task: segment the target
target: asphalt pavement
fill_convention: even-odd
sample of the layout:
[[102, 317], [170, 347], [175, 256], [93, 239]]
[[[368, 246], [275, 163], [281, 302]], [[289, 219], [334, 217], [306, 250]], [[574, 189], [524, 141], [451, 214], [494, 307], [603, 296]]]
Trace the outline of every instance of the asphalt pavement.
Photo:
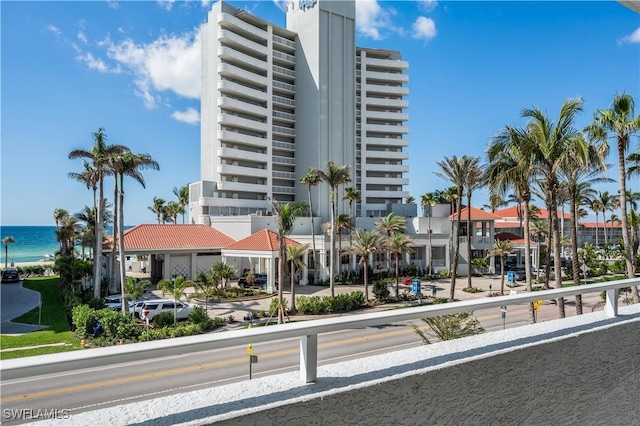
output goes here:
[[1, 311], [0, 316], [1, 320], [0, 325], [0, 334], [8, 335], [25, 333], [44, 329], [48, 328], [45, 326], [33, 325], [14, 322], [10, 321], [39, 306], [40, 302], [40, 293], [36, 291], [24, 288], [21, 281], [17, 283], [2, 283], [0, 286], [0, 305]]

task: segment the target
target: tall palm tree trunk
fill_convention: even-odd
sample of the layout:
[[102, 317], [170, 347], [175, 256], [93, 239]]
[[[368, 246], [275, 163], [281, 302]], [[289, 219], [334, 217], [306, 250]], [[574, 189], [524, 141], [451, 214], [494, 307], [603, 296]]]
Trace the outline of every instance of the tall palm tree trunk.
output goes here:
[[334, 289], [335, 283], [335, 234], [336, 212], [336, 207], [335, 192], [332, 188], [331, 193], [331, 220], [330, 243], [331, 248], [330, 255], [330, 293], [333, 298], [335, 295]]
[[461, 191], [459, 191], [456, 204], [457, 211], [456, 215], [455, 240], [454, 258], [453, 261], [451, 278], [450, 299], [452, 301], [454, 300], [456, 280], [457, 271], [459, 259], [460, 237], [459, 232], [461, 221], [461, 201], [462, 195]]
[[115, 290], [116, 286], [116, 282], [115, 278], [116, 272], [116, 255], [117, 251], [116, 242], [116, 237], [118, 234], [118, 226], [120, 219], [118, 213], [118, 199], [119, 195], [118, 186], [118, 174], [114, 172], [114, 181], [113, 214], [113, 220], [112, 235], [113, 239], [112, 246], [112, 252], [110, 258], [109, 266], [108, 275], [110, 279], [110, 288]]
[[[529, 197], [524, 197], [524, 234], [525, 256], [525, 274], [527, 285], [527, 291], [532, 293], [532, 279], [531, 254], [529, 212]], [[535, 312], [533, 302], [529, 302], [529, 310], [530, 322], [533, 323], [535, 322]]]
[[[635, 276], [635, 266], [632, 251], [632, 246], [629, 234], [627, 207], [626, 176], [625, 155], [625, 145], [618, 141], [619, 182], [620, 188], [620, 205], [621, 211], [622, 233], [627, 273], [629, 279], [634, 278]], [[639, 303], [640, 299], [637, 285], [631, 285], [632, 295], [634, 303]]]
[[[549, 216], [551, 220], [554, 250], [554, 262], [555, 288], [562, 288], [562, 278], [561, 255], [561, 242], [557, 211], [557, 193], [558, 185], [557, 181], [552, 181], [550, 185], [551, 192], [550, 197], [550, 205], [551, 209], [549, 213]], [[559, 316], [561, 318], [565, 318], [564, 298], [560, 297], [557, 301]]]
[[104, 185], [102, 172], [99, 179], [99, 197], [96, 210], [96, 220], [95, 231], [96, 243], [94, 261], [94, 297], [99, 298], [101, 295], [102, 271], [102, 248], [103, 226]]
[[314, 217], [312, 200], [311, 189], [311, 185], [309, 185], [308, 190], [309, 208], [311, 219], [312, 248], [312, 258], [314, 274], [313, 275], [313, 283], [317, 285], [319, 281], [319, 270], [317, 260], [316, 258], [317, 254], [316, 250], [315, 229]]
[[467, 288], [470, 289], [472, 288], [471, 264], [472, 252], [472, 243], [473, 235], [472, 237], [471, 210], [471, 198], [470, 191], [468, 188], [467, 193], [467, 222], [466, 226], [467, 230], [467, 283]]
[[433, 273], [432, 244], [432, 240], [431, 219], [431, 211], [428, 218], [428, 231], [429, 251], [428, 255], [429, 257], [429, 274], [432, 275]]
[[[572, 266], [573, 281], [575, 286], [581, 285], [579, 262], [577, 254], [578, 247], [577, 240], [577, 228], [578, 224], [576, 219], [577, 215], [577, 207], [575, 197], [571, 195], [570, 199], [571, 231], [570, 229], [571, 240]], [[583, 312], [582, 300], [581, 295], [575, 295], [576, 307], [576, 315], [581, 315]]]
[[[124, 182], [124, 175], [120, 174], [120, 189], [118, 202], [119, 206], [118, 210], [119, 216], [117, 223], [118, 227], [118, 239], [120, 259], [120, 282], [122, 298], [122, 309], [123, 313], [128, 313], [128, 304], [125, 296], [126, 268], [126, 262], [124, 238], [124, 190], [123, 186]], [[114, 238], [116, 234], [114, 227]]]

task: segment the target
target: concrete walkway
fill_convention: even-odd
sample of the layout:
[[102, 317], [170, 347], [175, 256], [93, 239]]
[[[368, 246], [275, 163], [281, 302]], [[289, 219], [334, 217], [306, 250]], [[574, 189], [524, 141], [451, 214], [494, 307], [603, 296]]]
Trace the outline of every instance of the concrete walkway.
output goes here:
[[2, 283], [0, 286], [0, 306], [1, 310], [0, 319], [0, 334], [8, 335], [15, 334], [21, 334], [33, 331], [41, 330], [47, 328], [46, 326], [32, 325], [12, 322], [11, 320], [39, 306], [40, 302], [40, 293], [36, 291], [24, 288], [21, 281], [18, 283]]

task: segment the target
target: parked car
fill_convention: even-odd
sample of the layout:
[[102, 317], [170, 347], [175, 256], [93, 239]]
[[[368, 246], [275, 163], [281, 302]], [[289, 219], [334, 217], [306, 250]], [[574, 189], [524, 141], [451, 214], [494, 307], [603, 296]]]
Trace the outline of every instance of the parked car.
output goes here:
[[140, 310], [140, 315], [142, 318], [142, 313], [146, 313], [147, 318], [151, 321], [161, 312], [170, 312], [173, 316], [174, 310], [174, 305], [176, 308], [176, 318], [179, 320], [187, 319], [190, 312], [194, 310], [195, 306], [179, 301], [177, 302], [172, 299], [158, 299], [156, 300], [148, 300], [144, 302]]
[[238, 286], [245, 288], [256, 288], [265, 289], [267, 282], [267, 274], [253, 274], [254, 279], [252, 284], [247, 281], [247, 276], [241, 277], [238, 282]]
[[19, 282], [20, 280], [19, 273], [17, 269], [15, 268], [8, 268], [2, 271], [1, 280], [3, 282]]
[[526, 275], [525, 271], [520, 270], [515, 272], [515, 279], [518, 281], [525, 281], [526, 279]]

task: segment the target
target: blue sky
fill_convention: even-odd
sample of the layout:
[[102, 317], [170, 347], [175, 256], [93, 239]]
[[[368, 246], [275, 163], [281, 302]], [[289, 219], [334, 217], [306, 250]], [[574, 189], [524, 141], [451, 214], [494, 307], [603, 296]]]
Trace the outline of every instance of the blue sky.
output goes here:
[[[66, 177], [69, 172], [81, 172], [81, 161], [67, 159], [69, 150], [93, 146], [91, 133], [104, 126], [109, 142], [124, 144], [136, 152], [150, 154], [160, 163], [160, 171], [145, 171], [146, 189], [129, 180], [125, 185], [125, 223], [155, 223], [154, 214], [148, 210], [154, 196], [173, 200], [172, 189], [200, 179], [199, 153], [200, 25], [205, 22], [211, 1], [175, 1], [1, 2], [1, 224], [6, 225], [53, 225], [53, 209], [62, 207], [73, 213], [92, 203], [91, 191]], [[564, 99], [582, 96], [585, 110], [576, 125], [587, 125], [597, 109], [607, 108], [617, 91], [631, 94], [640, 107], [640, 15], [614, 1], [599, 2], [357, 1], [358, 46], [401, 50], [409, 65], [409, 191], [417, 200], [421, 195], [450, 185], [435, 175], [436, 161], [452, 155], [482, 155], [492, 136], [507, 124], [522, 125], [520, 110], [537, 105], [555, 118]], [[285, 26], [281, 1], [229, 1], [266, 20]], [[472, 204], [479, 207], [486, 203], [486, 193], [478, 192]], [[106, 193], [112, 194], [113, 184], [107, 180]], [[631, 189], [640, 190], [637, 179], [631, 182]], [[600, 187], [615, 193], [617, 186]]]

